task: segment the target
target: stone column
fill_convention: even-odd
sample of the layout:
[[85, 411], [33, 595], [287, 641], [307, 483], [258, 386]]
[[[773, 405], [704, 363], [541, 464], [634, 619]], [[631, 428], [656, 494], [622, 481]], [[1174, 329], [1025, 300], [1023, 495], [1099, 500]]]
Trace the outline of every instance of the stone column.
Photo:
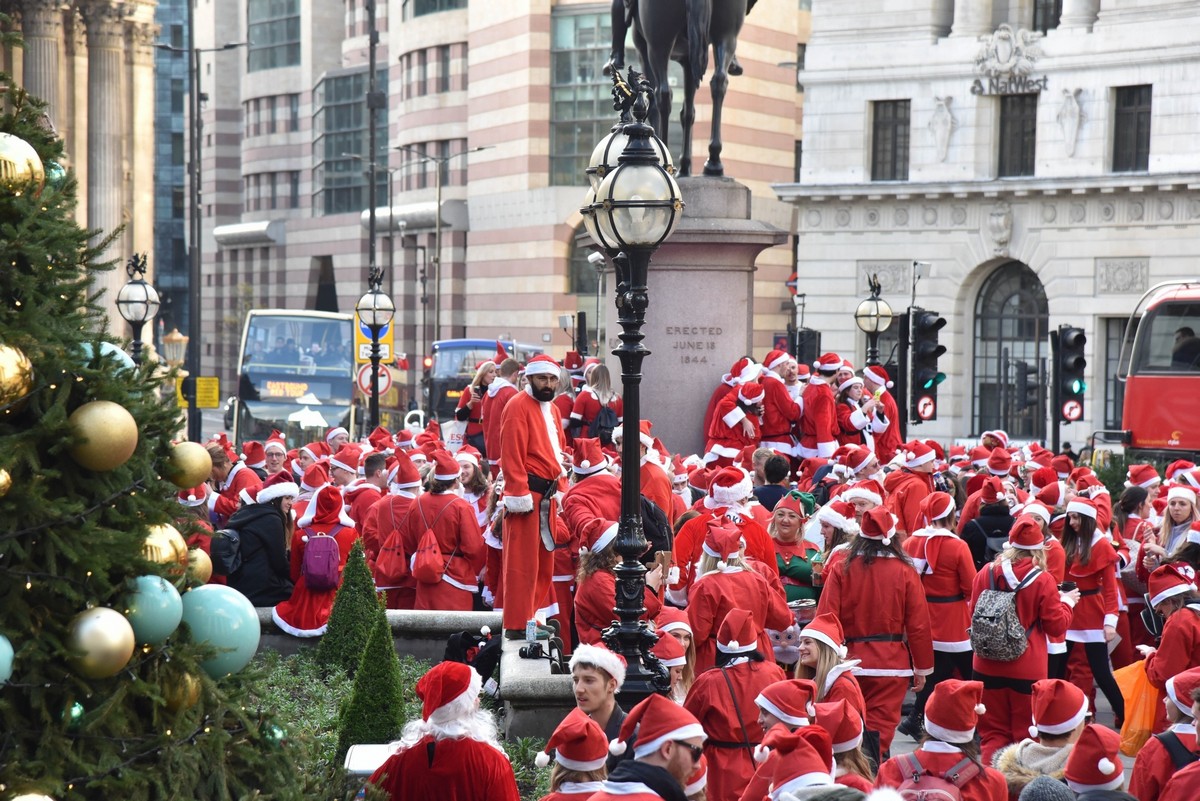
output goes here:
[[1063, 0], [1063, 6], [1058, 30], [1071, 30], [1086, 31], [1091, 29], [1097, 18], [1100, 4], [1100, 0]]
[[[87, 145], [88, 177], [88, 227], [99, 231], [97, 241], [117, 230], [125, 220], [124, 146], [127, 133], [125, 125], [125, 69], [124, 58], [126, 5], [108, 0], [94, 0], [80, 8], [85, 24], [89, 56], [87, 117], [89, 122]], [[108, 290], [101, 302], [110, 314], [111, 324], [119, 331], [125, 326], [115, 309], [115, 296], [128, 277], [118, 268], [97, 277], [98, 288]], [[118, 239], [110, 247], [105, 257], [122, 262], [130, 255], [121, 248]]]
[[63, 33], [63, 14], [61, 0], [24, 0], [21, 6], [22, 13], [21, 28], [23, 39], [23, 87], [31, 94], [45, 101], [50, 119], [58, 129], [62, 129], [63, 122], [59, 115], [62, 109], [60, 63], [62, 59], [61, 44]]
[[[127, 207], [132, 208], [126, 240], [132, 251], [149, 255], [147, 280], [153, 282], [156, 276], [153, 229], [155, 216], [154, 201], [155, 178], [154, 127], [150, 122], [153, 118], [155, 103], [155, 85], [154, 48], [160, 26], [147, 22], [131, 22], [128, 28], [130, 52], [130, 78], [129, 107], [126, 119], [126, 129], [131, 133], [128, 138], [130, 174], [127, 183]], [[152, 336], [151, 332], [144, 332], [143, 340], [149, 342]]]
[[955, 37], [976, 37], [993, 32], [993, 0], [955, 0], [954, 7], [954, 20], [950, 36]]

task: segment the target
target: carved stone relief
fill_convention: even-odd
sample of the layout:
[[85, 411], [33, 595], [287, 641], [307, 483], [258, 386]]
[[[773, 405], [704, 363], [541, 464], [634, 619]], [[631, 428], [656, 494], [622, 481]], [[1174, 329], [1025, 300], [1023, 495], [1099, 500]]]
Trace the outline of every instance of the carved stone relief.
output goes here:
[[910, 290], [910, 277], [911, 263], [902, 261], [859, 261], [858, 266], [858, 281], [859, 291], [864, 294], [869, 292], [868, 282], [872, 275], [877, 276], [881, 289], [881, 294], [907, 296]]
[[1095, 280], [1096, 294], [1132, 294], [1144, 292], [1148, 288], [1149, 262], [1148, 258], [1096, 258], [1095, 263]]
[[1005, 257], [1009, 255], [1009, 245], [1012, 235], [1013, 217], [1010, 205], [1003, 202], [993, 207], [988, 216], [987, 225], [987, 232], [993, 245], [993, 255]]

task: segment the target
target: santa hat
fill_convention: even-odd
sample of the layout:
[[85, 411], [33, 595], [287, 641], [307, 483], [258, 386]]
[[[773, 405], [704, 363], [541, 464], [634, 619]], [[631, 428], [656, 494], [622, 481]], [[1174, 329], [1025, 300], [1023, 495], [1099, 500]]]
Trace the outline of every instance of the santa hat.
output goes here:
[[594, 518], [584, 524], [581, 533], [581, 552], [599, 552], [610, 546], [615, 540], [619, 530], [619, 522], [601, 518]]
[[744, 544], [740, 530], [732, 524], [727, 524], [718, 518], [709, 521], [702, 548], [703, 553], [718, 560], [718, 567], [723, 568], [728, 560], [738, 556]]
[[807, 382], [811, 376], [811, 371], [809, 365], [805, 364], [798, 364], [797, 369], [797, 377], [800, 382]]
[[621, 726], [618, 738], [610, 742], [609, 753], [619, 757], [626, 751], [628, 741], [637, 735], [637, 742], [633, 749], [634, 759], [641, 759], [656, 752], [665, 742], [707, 738], [702, 726], [693, 715], [681, 706], [659, 694], [653, 694], [638, 704], [629, 712]]
[[731, 655], [747, 654], [757, 649], [757, 643], [759, 628], [751, 612], [743, 609], [733, 608], [728, 611], [718, 628], [716, 647], [718, 652]]
[[[653, 448], [655, 440], [651, 434], [652, 422], [644, 419], [639, 421], [639, 442], [648, 448]], [[618, 425], [614, 428], [611, 436], [614, 442], [618, 442], [623, 440], [624, 428], [623, 423]]]
[[832, 613], [817, 614], [803, 629], [801, 635], [821, 642], [830, 647], [841, 660], [847, 656], [847, 650], [843, 628], [838, 617]]
[[1031, 450], [1026, 462], [1036, 466], [1034, 469], [1049, 469], [1054, 475], [1056, 481], [1059, 477], [1057, 474], [1057, 469], [1054, 465], [1054, 456], [1050, 451], [1039, 447], [1035, 450]]
[[579, 666], [602, 670], [615, 680], [618, 692], [622, 687], [625, 681], [627, 667], [624, 658], [602, 645], [591, 645], [586, 643], [578, 645], [574, 650], [569, 665], [572, 671]]
[[527, 377], [537, 375], [551, 375], [558, 376], [560, 373], [560, 366], [554, 359], [544, 354], [540, 354], [530, 359], [525, 367], [524, 372]]
[[980, 503], [985, 505], [990, 504], [997, 503], [1004, 499], [1004, 489], [1003, 484], [1000, 479], [994, 476], [990, 476], [985, 478], [980, 489]]
[[570, 350], [564, 355], [563, 365], [568, 371], [573, 373], [580, 372], [583, 366], [583, 357], [578, 351]]
[[763, 367], [761, 364], [755, 362], [747, 357], [744, 364], [734, 373], [735, 385], [742, 385], [754, 382], [762, 375]]
[[395, 442], [390, 432], [384, 426], [377, 426], [368, 436], [368, 441], [374, 451], [380, 452], [386, 455], [391, 454], [395, 449]]
[[455, 460], [460, 463], [466, 463], [471, 464], [477, 467], [481, 467], [482, 457], [479, 451], [469, 444], [463, 444], [454, 455]]
[[854, 482], [838, 496], [844, 501], [865, 500], [874, 502], [877, 507], [883, 504], [883, 489], [877, 481], [870, 479]]
[[738, 467], [727, 467], [719, 470], [712, 478], [709, 489], [709, 496], [719, 506], [728, 506], [737, 504], [749, 497], [753, 490], [753, 483], [750, 474]]
[[1009, 441], [1009, 435], [1004, 431], [1000, 429], [995, 429], [997, 430], [985, 431], [981, 436], [981, 441], [989, 435], [999, 441], [1000, 447], [1007, 448]]
[[862, 378], [857, 376], [852, 376], [845, 381], [839, 384], [837, 388], [837, 392], [843, 392], [856, 385], [863, 385], [864, 382]]
[[847, 445], [840, 462], [854, 473], [859, 473], [875, 456], [869, 449], [856, 445]]
[[1035, 500], [1030, 500], [1022, 509], [1023, 514], [1040, 518], [1044, 523], [1049, 524], [1051, 520], [1051, 511], [1046, 505], [1039, 501]]
[[998, 447], [992, 450], [987, 460], [986, 466], [989, 473], [996, 476], [1006, 476], [1010, 473], [1012, 466], [1012, 456], [1002, 447]]
[[863, 377], [887, 388], [891, 388], [895, 385], [891, 380], [885, 368], [880, 365], [871, 365], [863, 368]]
[[668, 633], [660, 633], [656, 642], [651, 651], [665, 667], [681, 667], [687, 664], [686, 652], [682, 644], [674, 637]]
[[863, 742], [864, 724], [861, 715], [843, 697], [833, 701], [816, 704], [816, 724], [828, 732], [831, 738], [833, 754], [847, 753], [858, 749]]
[[781, 509], [788, 510], [800, 517], [806, 519], [812, 514], [815, 508], [815, 500], [811, 494], [790, 490], [776, 504], [773, 510], [775, 512]]
[[288, 450], [285, 438], [282, 432], [277, 430], [272, 430], [271, 434], [266, 441], [264, 445], [264, 452], [274, 450], [286, 454]]
[[985, 467], [992, 451], [981, 445], [973, 447], [970, 451], [969, 455], [972, 465], [977, 468], [981, 468]]
[[1080, 466], [1072, 469], [1067, 478], [1067, 482], [1072, 485], [1074, 485], [1082, 479], [1088, 476], [1095, 476], [1094, 472], [1090, 467], [1084, 466]]
[[1037, 501], [1052, 509], [1062, 506], [1065, 500], [1066, 487], [1064, 483], [1060, 481], [1056, 481], [1038, 491], [1035, 497]]
[[770, 793], [773, 799], [785, 798], [794, 792], [809, 787], [834, 785], [832, 741], [828, 732], [820, 726], [807, 726], [791, 731], [782, 726], [774, 726], [764, 738], [763, 745], [776, 753], [777, 757]]
[[706, 789], [707, 784], [707, 761], [702, 754], [695, 769], [687, 779], [684, 785], [684, 794], [688, 799]]
[[919, 440], [915, 440], [904, 445], [905, 453], [905, 466], [909, 468], [913, 468], [933, 461], [936, 457], [934, 450], [925, 443]]
[[1197, 491], [1191, 487], [1179, 484], [1171, 486], [1167, 494], [1167, 498], [1168, 502], [1177, 498], [1182, 499], [1195, 506], [1197, 501]]
[[1053, 457], [1050, 462], [1050, 468], [1055, 471], [1059, 479], [1063, 479], [1070, 475], [1075, 466], [1073, 462], [1069, 456], [1061, 455]]
[[464, 697], [474, 698], [479, 692], [481, 681], [478, 672], [464, 663], [451, 661], [443, 661], [436, 665], [417, 681], [415, 688], [416, 695], [422, 700], [422, 718], [427, 721], [431, 720], [437, 711], [447, 707]]
[[670, 466], [673, 484], [686, 484], [689, 476], [687, 467], [681, 457], [677, 454], [672, 457]]
[[300, 490], [307, 492], [314, 492], [323, 486], [329, 483], [330, 480], [327, 463], [323, 462], [318, 462], [311, 465], [305, 470], [301, 479]]
[[769, 352], [763, 360], [763, 366], [770, 370], [775, 370], [790, 361], [791, 357], [786, 351], [777, 349]]
[[826, 374], [833, 374], [842, 367], [843, 362], [842, 358], [835, 353], [829, 352], [820, 356], [816, 362], [812, 366], [819, 371]]
[[582, 374], [585, 381], [587, 381], [590, 373], [593, 369], [601, 364], [600, 358], [595, 357], [587, 357], [584, 361], [582, 370]]
[[435, 480], [446, 482], [458, 480], [460, 476], [460, 466], [455, 458], [448, 451], [442, 450], [438, 450], [433, 455], [434, 471], [433, 476]]
[[223, 431], [211, 440], [211, 442], [217, 444], [224, 452], [231, 463], [237, 462], [239, 458], [227, 436]]
[[177, 493], [177, 501], [182, 505], [186, 507], [196, 507], [206, 505], [211, 489], [207, 483], [202, 483], [197, 486], [192, 488], [182, 490]]
[[1200, 469], [1189, 469], [1181, 471], [1177, 474], [1180, 479], [1178, 483], [1184, 485], [1192, 487], [1194, 489], [1200, 490]]
[[1127, 474], [1126, 487], [1131, 487], [1135, 486], [1145, 488], [1150, 488], [1162, 482], [1161, 479], [1154, 465], [1150, 464], [1133, 464], [1128, 467]]
[[362, 448], [358, 445], [354, 443], [345, 443], [329, 460], [329, 464], [331, 468], [336, 467], [357, 474], [359, 469], [362, 458]]
[[554, 760], [564, 768], [580, 772], [590, 772], [605, 766], [608, 756], [608, 744], [603, 728], [576, 706], [555, 729], [544, 750], [539, 752], [535, 758], [535, 763], [540, 769], [550, 764], [549, 753], [552, 749], [555, 753]]
[[918, 509], [920, 517], [928, 524], [936, 520], [944, 519], [952, 514], [955, 509], [955, 502], [953, 497], [944, 492], [936, 491], [926, 496], [920, 503]]
[[331, 454], [331, 448], [326, 442], [321, 441], [309, 443], [301, 448], [300, 452], [305, 453], [315, 461], [321, 462], [327, 459]]
[[397, 449], [410, 450], [415, 447], [415, 436], [413, 432], [406, 428], [397, 432], [394, 437]]
[[1195, 468], [1195, 464], [1186, 460], [1181, 459], [1168, 464], [1164, 471], [1164, 475], [1167, 480], [1173, 480], [1176, 474], [1181, 472], [1185, 473]]
[[967, 743], [973, 740], [978, 719], [986, 710], [982, 703], [983, 682], [946, 679], [935, 686], [927, 701], [925, 709], [925, 729], [931, 737], [951, 744]]
[[1044, 537], [1041, 526], [1029, 514], [1023, 514], [1018, 516], [1008, 534], [1008, 544], [1013, 547], [1024, 550], [1044, 550]]
[[756, 381], [751, 381], [740, 386], [738, 392], [738, 399], [744, 403], [752, 405], [759, 403], [765, 398], [765, 391], [762, 385]]
[[1029, 474], [1028, 480], [1031, 493], [1035, 494], [1046, 487], [1058, 482], [1060, 477], [1053, 468], [1047, 467], [1043, 467], [1035, 470]]
[[968, 458], [965, 446], [959, 445], [952, 445], [949, 451], [949, 463], [954, 464], [960, 462], [968, 461]]
[[1193, 522], [1186, 533], [1186, 539], [1188, 543], [1196, 544], [1200, 544], [1200, 521]]
[[510, 357], [504, 345], [500, 340], [496, 340], [496, 350], [493, 359], [494, 362], [497, 366]]
[[687, 482], [688, 487], [701, 493], [708, 493], [711, 485], [712, 479], [717, 471], [713, 469], [709, 469], [702, 467], [697, 467], [688, 473]]
[[419, 487], [422, 483], [420, 474], [407, 452], [398, 449], [393, 456], [394, 464], [389, 470], [388, 478], [389, 483], [400, 489]]
[[755, 704], [759, 707], [790, 726], [808, 726], [816, 714], [815, 703], [818, 691], [814, 681], [807, 679], [792, 679], [774, 682], [762, 690], [755, 700]]
[[1165, 684], [1166, 694], [1185, 717], [1190, 719], [1194, 716], [1192, 712], [1193, 700], [1193, 692], [1200, 688], [1200, 667], [1194, 667], [1178, 674], [1168, 679]]
[[249, 468], [264, 468], [267, 460], [263, 443], [251, 440], [243, 443], [241, 459]]
[[250, 487], [248, 486], [242, 488], [238, 493], [238, 499], [241, 504], [246, 505], [250, 505], [255, 503], [254, 495], [250, 491]]
[[1079, 739], [1072, 747], [1065, 766], [1065, 777], [1069, 788], [1077, 794], [1095, 790], [1102, 791], [1115, 790], [1123, 786], [1124, 781], [1123, 764], [1120, 757], [1121, 735], [1112, 729], [1096, 724], [1089, 724], [1084, 729]]
[[814, 519], [825, 522], [841, 531], [857, 535], [861, 529], [855, 519], [855, 511], [853, 506], [844, 499], [845, 492], [839, 498], [831, 501], [817, 510]]
[[1151, 608], [1157, 607], [1160, 603], [1174, 596], [1197, 591], [1197, 586], [1195, 582], [1195, 571], [1188, 563], [1178, 562], [1163, 565], [1154, 570], [1149, 577], [1147, 583], [1149, 599]]
[[1088, 499], [1075, 496], [1067, 505], [1065, 511], [1068, 513], [1074, 513], [1091, 518], [1093, 521], [1097, 519], [1097, 508], [1095, 503]]
[[300, 492], [300, 487], [293, 481], [289, 471], [281, 470], [267, 478], [258, 492], [256, 498], [256, 502], [262, 504], [278, 498], [289, 497], [295, 498]]
[[1042, 679], [1033, 683], [1031, 700], [1033, 725], [1029, 730], [1031, 737], [1037, 737], [1039, 733], [1058, 736], [1070, 733], [1085, 719], [1089, 712], [1089, 702], [1083, 691], [1073, 684], [1062, 679]]
[[339, 426], [328, 428], [324, 439], [325, 443], [329, 445], [332, 449], [332, 440], [339, 435], [344, 435], [349, 436], [349, 432], [346, 428]]
[[[297, 527], [303, 528], [318, 525], [328, 525], [339, 524], [343, 526], [352, 528], [356, 525], [353, 520], [346, 515], [344, 508], [344, 501], [340, 488], [327, 484], [317, 489], [305, 510], [303, 516], [296, 523]], [[303, 541], [307, 542], [307, 537], [303, 537]]]
[[693, 633], [689, 617], [685, 611], [672, 606], [662, 606], [660, 612], [655, 621], [657, 631], [661, 633], [667, 633], [678, 630], [686, 631], [690, 637]]
[[896, 533], [895, 525], [898, 519], [888, 510], [881, 506], [863, 512], [860, 536], [871, 540], [882, 541], [884, 545], [890, 545]]

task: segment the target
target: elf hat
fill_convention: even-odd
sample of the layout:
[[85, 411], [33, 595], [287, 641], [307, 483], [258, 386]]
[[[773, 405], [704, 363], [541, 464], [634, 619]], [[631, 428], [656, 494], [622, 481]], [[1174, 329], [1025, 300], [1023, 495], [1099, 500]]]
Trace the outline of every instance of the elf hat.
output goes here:
[[295, 498], [300, 492], [299, 486], [293, 481], [289, 471], [283, 470], [268, 477], [257, 494], [256, 502], [262, 504], [278, 498], [287, 497]]
[[678, 741], [698, 738], [702, 740], [706, 739], [704, 728], [690, 712], [662, 695], [653, 694], [638, 704], [629, 712], [621, 726], [618, 739], [610, 741], [609, 753], [620, 757], [627, 749], [627, 744], [636, 732], [637, 742], [633, 749], [634, 759], [641, 759], [657, 751], [660, 746], [669, 741]]
[[1166, 694], [1186, 718], [1192, 718], [1192, 703], [1193, 692], [1200, 687], [1200, 668], [1194, 667], [1178, 674], [1168, 679], [1165, 684]]
[[872, 540], [881, 541], [886, 545], [890, 545], [896, 533], [895, 525], [898, 519], [884, 507], [876, 507], [863, 513], [861, 525], [861, 536]]
[[1125, 781], [1120, 753], [1121, 736], [1116, 731], [1097, 724], [1089, 724], [1084, 729], [1078, 741], [1073, 745], [1065, 767], [1065, 776], [1069, 788], [1077, 793], [1095, 790], [1105, 791], [1119, 789]]
[[836, 754], [850, 752], [860, 747], [863, 741], [864, 731], [864, 723], [858, 712], [849, 705], [845, 699], [840, 698], [834, 701], [816, 704], [816, 723], [828, 732], [832, 740], [832, 752]]
[[675, 637], [668, 633], [664, 632], [659, 634], [658, 639], [651, 651], [665, 667], [682, 667], [687, 665], [687, 656], [684, 647]]
[[845, 659], [847, 652], [844, 631], [839, 619], [832, 613], [823, 613], [815, 616], [813, 620], [806, 625], [801, 633], [801, 637], [807, 637], [822, 642], [833, 650], [840, 659]]
[[626, 677], [627, 667], [624, 658], [601, 645], [581, 644], [574, 649], [569, 665], [572, 671], [579, 666], [600, 669], [616, 680], [618, 692], [623, 685]]
[[1181, 562], [1163, 565], [1154, 570], [1150, 575], [1147, 582], [1150, 605], [1153, 609], [1164, 601], [1177, 595], [1196, 591], [1195, 572], [1190, 565]]
[[814, 682], [808, 679], [791, 679], [774, 682], [763, 689], [755, 699], [755, 704], [759, 707], [790, 726], [808, 726], [817, 713], [815, 702], [817, 694], [817, 688]]
[[1031, 737], [1037, 737], [1039, 733], [1058, 736], [1070, 733], [1085, 719], [1089, 711], [1089, 703], [1085, 694], [1075, 685], [1060, 679], [1044, 679], [1034, 682], [1032, 689], [1032, 715], [1033, 725], [1029, 729]]
[[473, 697], [478, 694], [481, 684], [480, 676], [474, 669], [464, 663], [449, 661], [444, 661], [431, 668], [417, 683], [415, 689], [417, 695], [422, 701], [422, 718], [428, 722], [438, 710], [444, 708], [466, 695]]
[[948, 679], [937, 684], [928, 699], [925, 712], [925, 727], [929, 735], [946, 743], [955, 744], [967, 743], [973, 740], [979, 716], [987, 711], [982, 702], [983, 682]]
[[1013, 547], [1024, 550], [1043, 550], [1045, 546], [1042, 529], [1038, 522], [1028, 514], [1021, 514], [1016, 519], [1008, 535], [1008, 544]]
[[565, 768], [581, 772], [597, 770], [606, 764], [608, 756], [608, 743], [603, 729], [580, 709], [575, 706], [556, 728], [547, 743], [545, 750], [538, 753], [534, 763], [539, 767], [546, 767], [550, 761], [549, 750], [555, 750], [554, 760]]

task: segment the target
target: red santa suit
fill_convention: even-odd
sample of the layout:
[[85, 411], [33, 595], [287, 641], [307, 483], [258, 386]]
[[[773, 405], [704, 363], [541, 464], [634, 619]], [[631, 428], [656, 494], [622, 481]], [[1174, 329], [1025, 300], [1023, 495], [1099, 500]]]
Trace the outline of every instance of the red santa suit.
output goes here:
[[[944, 742], [932, 740], [925, 743], [913, 752], [928, 775], [940, 777], [963, 760], [964, 754], [959, 748]], [[983, 773], [966, 782], [959, 790], [963, 801], [1006, 801], [1008, 797], [1007, 783], [1003, 774], [991, 767], [984, 767]], [[909, 777], [903, 757], [891, 757], [880, 766], [874, 786], [897, 788]]]
[[883, 414], [876, 413], [871, 430], [874, 442], [874, 451], [876, 456], [881, 463], [886, 463], [891, 460], [902, 446], [902, 440], [899, 428], [899, 414], [897, 404], [889, 391], [885, 390], [878, 398]]
[[363, 531], [371, 509], [381, 498], [381, 491], [377, 486], [363, 479], [352, 482], [352, 483], [343, 489], [343, 495], [349, 506], [347, 512], [349, 517], [355, 521], [355, 526], [359, 531]]
[[768, 448], [788, 457], [796, 457], [796, 444], [791, 432], [801, 417], [801, 406], [791, 395], [782, 379], [770, 370], [764, 370], [761, 381], [765, 394], [761, 427], [762, 432], [760, 447]]
[[326, 485], [318, 490], [302, 517], [297, 521], [291, 544], [290, 573], [294, 586], [290, 597], [272, 609], [273, 620], [281, 630], [298, 637], [315, 637], [323, 634], [337, 593], [337, 587], [327, 590], [319, 591], [308, 589], [302, 569], [304, 553], [312, 535], [332, 535], [337, 543], [340, 556], [338, 585], [353, 543], [359, 537], [351, 519], [345, 514], [340, 489], [331, 485]]
[[1088, 565], [1081, 564], [1077, 557], [1067, 565], [1067, 578], [1076, 582], [1081, 598], [1074, 608], [1071, 622], [1066, 635], [1067, 642], [1105, 642], [1104, 627], [1117, 625], [1119, 598], [1115, 568], [1117, 561], [1116, 552], [1106, 537], [1098, 529], [1093, 538]]
[[765, 629], [783, 630], [794, 622], [794, 617], [788, 607], [781, 587], [775, 590], [763, 576], [752, 570], [735, 566], [731, 566], [698, 577], [691, 588], [687, 610], [696, 649], [695, 671], [697, 675], [713, 667], [715, 662], [717, 632], [721, 622], [732, 608], [750, 611], [756, 625], [757, 649], [767, 662], [774, 663], [774, 651]]
[[708, 767], [707, 797], [713, 801], [737, 801], [741, 796], [743, 789], [756, 773], [752, 747], [761, 743], [764, 733], [758, 723], [755, 700], [766, 687], [785, 678], [783, 671], [773, 663], [756, 663], [744, 658], [736, 658], [724, 669], [709, 671], [699, 675], [688, 693], [684, 706], [703, 726], [708, 738], [704, 745], [704, 754]]
[[[1163, 690], [1168, 679], [1188, 669], [1200, 666], [1200, 603], [1188, 605], [1171, 615], [1165, 622], [1159, 647], [1145, 659], [1146, 676], [1157, 689]], [[1155, 731], [1162, 731], [1166, 726], [1165, 710], [1161, 707], [1157, 711]]]
[[501, 425], [503, 412], [507, 404], [518, 392], [515, 386], [507, 380], [498, 375], [488, 387], [483, 404], [483, 429], [486, 454], [492, 477], [495, 478], [499, 471], [501, 450]]
[[921, 502], [933, 492], [932, 475], [904, 468], [887, 474], [884, 480], [884, 487], [886, 494], [885, 505], [898, 520], [896, 528], [902, 542], [906, 536], [922, 527], [920, 508]]
[[427, 736], [393, 754], [372, 775], [369, 782], [388, 792], [391, 801], [425, 801], [436, 798], [440, 801], [521, 801], [510, 760], [498, 746], [466, 737], [443, 737]]
[[[866, 566], [860, 558], [828, 565], [824, 572], [825, 583], [818, 605], [817, 614], [832, 613], [841, 621], [846, 636], [849, 656], [861, 662], [855, 673], [865, 697], [867, 729], [879, 732], [881, 753], [888, 751], [900, 718], [902, 701], [914, 672], [924, 676], [933, 673], [933, 654], [930, 618], [925, 595], [916, 571], [901, 559], [881, 557]], [[872, 598], [872, 603], [862, 603], [862, 598]]]
[[837, 429], [836, 398], [830, 383], [835, 379], [831, 376], [827, 377], [817, 374], [812, 377], [802, 396], [804, 409], [800, 422], [800, 432], [799, 455], [803, 458], [832, 458], [837, 447]]
[[[611, 570], [599, 570], [580, 581], [576, 587], [574, 602], [574, 619], [580, 644], [596, 645], [601, 643], [601, 633], [615, 621], [616, 592], [615, 575]], [[641, 619], [649, 621], [656, 617], [661, 608], [661, 604], [656, 594], [647, 585], [644, 589], [643, 604], [646, 610]]]
[[464, 419], [461, 415], [467, 410], [465, 420], [467, 424], [463, 434], [464, 443], [471, 437], [476, 437], [484, 433], [483, 422], [483, 414], [484, 402], [482, 398], [473, 408], [469, 406], [470, 400], [474, 397], [473, 385], [467, 385], [461, 393], [457, 404], [455, 417], [460, 421]]
[[[702, 553], [704, 539], [710, 521], [719, 520], [731, 514], [741, 520], [735, 523], [746, 543], [744, 554], [764, 564], [777, 575], [778, 571], [773, 542], [766, 529], [747, 515], [741, 515], [732, 507], [721, 506], [703, 510], [699, 516], [686, 521], [675, 536], [673, 554], [673, 564], [679, 568], [679, 580], [669, 585], [668, 596], [671, 602], [679, 606], [686, 606], [689, 602], [689, 590], [695, 578], [695, 570]], [[712, 499], [704, 499], [707, 503]]]
[[538, 800], [540, 801], [589, 801], [595, 794], [603, 789], [604, 782], [599, 781], [591, 782], [563, 782], [558, 791], [549, 793]]
[[818, 701], [829, 703], [844, 699], [849, 707], [857, 711], [862, 719], [866, 720], [866, 703], [860, 686], [853, 673], [859, 664], [858, 660], [849, 660], [834, 666], [827, 675], [823, 687], [818, 688]]
[[475, 511], [471, 506], [451, 492], [436, 494], [425, 494], [416, 500], [398, 529], [403, 551], [411, 561], [426, 530], [433, 530], [445, 565], [445, 571], [440, 581], [434, 583], [416, 582], [414, 610], [439, 610], [472, 611], [474, 603], [474, 595], [478, 590], [478, 576], [484, 565], [486, 554]]
[[[553, 404], [557, 411], [562, 429], [566, 432], [570, 422], [570, 417], [573, 406], [574, 400], [570, 395], [564, 392], [558, 395], [554, 398]], [[574, 439], [567, 433], [566, 437], [568, 444]]]
[[[581, 426], [581, 436], [588, 436], [589, 427], [603, 407], [593, 389], [589, 386], [584, 386], [576, 396], [569, 414], [571, 423], [578, 422]], [[614, 395], [607, 405], [616, 415], [620, 423], [623, 419], [623, 403], [620, 397]]]
[[619, 520], [621, 487], [620, 479], [605, 471], [598, 471], [581, 478], [565, 492], [561, 501], [561, 514], [572, 537], [579, 537], [587, 526], [597, 519], [610, 520]]
[[398, 531], [415, 500], [415, 494], [400, 490], [379, 499], [369, 512], [363, 533], [364, 549], [375, 580], [377, 589], [386, 591], [387, 607], [391, 609], [412, 609], [415, 602], [415, 582], [409, 573], [408, 556], [404, 553]]
[[920, 528], [905, 542], [904, 547], [917, 569], [929, 608], [934, 652], [960, 653], [972, 651], [968, 630], [970, 624], [970, 612], [968, 605], [976, 573], [970, 547], [950, 529]]
[[[705, 464], [709, 466], [725, 467], [733, 465], [734, 460], [743, 449], [759, 443], [761, 436], [761, 422], [758, 415], [747, 411], [741, 406], [739, 390], [731, 392], [719, 402], [707, 433]], [[749, 421], [751, 428], [750, 434], [745, 431], [742, 421]]]
[[671, 478], [663, 467], [657, 460], [655, 452], [651, 452], [641, 458], [640, 475], [641, 495], [655, 503], [667, 518], [669, 522], [673, 524], [675, 519], [675, 506], [672, 500], [673, 495]]
[[262, 486], [262, 479], [240, 460], [232, 464], [230, 471], [215, 492], [210, 493], [208, 499], [209, 509], [214, 514], [216, 527], [222, 529], [230, 516], [242, 505], [240, 495], [244, 491], [253, 499]]
[[[1141, 801], [1158, 801], [1162, 796], [1163, 790], [1177, 770], [1170, 754], [1157, 736], [1152, 736], [1138, 752], [1129, 783], [1129, 793]], [[1197, 752], [1197, 737], [1195, 723], [1191, 720], [1171, 726], [1168, 731], [1174, 734], [1185, 748], [1192, 753]], [[1200, 778], [1193, 789], [1192, 799], [1200, 792]]]
[[1190, 765], [1176, 773], [1167, 783], [1157, 801], [1194, 801], [1200, 793], [1200, 761]]
[[848, 398], [836, 404], [837, 432], [837, 441], [839, 446], [848, 444], [863, 445], [873, 451], [873, 439], [870, 428], [874, 417], [863, 412], [857, 401]]
[[[536, 401], [528, 389], [510, 399], [503, 413], [500, 454], [503, 462], [505, 479], [504, 559], [503, 568], [503, 628], [508, 631], [523, 630], [549, 592], [553, 574], [553, 551], [546, 548], [540, 533], [540, 509], [544, 492], [531, 489], [529, 476], [552, 484], [547, 493], [555, 493], [562, 473], [562, 451], [565, 445], [564, 434], [552, 403]], [[550, 519], [557, 515], [556, 503], [551, 502]], [[536, 356], [527, 371], [540, 361]], [[545, 362], [556, 364], [546, 356]]]

